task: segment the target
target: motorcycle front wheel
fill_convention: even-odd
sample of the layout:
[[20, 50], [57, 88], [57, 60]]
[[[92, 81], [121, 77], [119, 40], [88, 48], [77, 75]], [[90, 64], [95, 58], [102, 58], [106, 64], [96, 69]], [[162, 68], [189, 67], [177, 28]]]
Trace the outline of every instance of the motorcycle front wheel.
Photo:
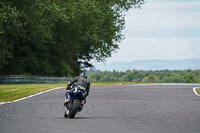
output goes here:
[[66, 119], [68, 116], [68, 111], [65, 105], [65, 109], [64, 116]]

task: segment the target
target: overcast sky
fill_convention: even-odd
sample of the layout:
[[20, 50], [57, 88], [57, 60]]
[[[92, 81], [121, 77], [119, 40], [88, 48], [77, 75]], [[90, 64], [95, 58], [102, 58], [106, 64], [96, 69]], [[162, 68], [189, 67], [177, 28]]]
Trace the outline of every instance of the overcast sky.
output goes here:
[[124, 34], [125, 38], [119, 45], [120, 49], [116, 50], [117, 52], [112, 54], [112, 58], [107, 58], [106, 64], [107, 63], [122, 61], [131, 62], [131, 61], [151, 59], [167, 59], [171, 60], [182, 59], [195, 59], [200, 58], [200, 0], [192, 1], [194, 0], [146, 0], [146, 4], [142, 5], [142, 9], [131, 9], [126, 13], [125, 22], [126, 20], [125, 28], [122, 33]]

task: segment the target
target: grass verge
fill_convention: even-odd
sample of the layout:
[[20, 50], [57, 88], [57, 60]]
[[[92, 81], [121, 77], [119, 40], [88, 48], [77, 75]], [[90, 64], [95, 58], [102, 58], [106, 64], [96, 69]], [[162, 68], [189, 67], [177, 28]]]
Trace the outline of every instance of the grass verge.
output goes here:
[[47, 90], [54, 88], [67, 86], [67, 83], [43, 83], [39, 84], [20, 84], [4, 85], [0, 85], [0, 102], [4, 102], [13, 101], [17, 99], [21, 98], [34, 94]]
[[141, 83], [150, 83], [152, 82], [148, 82], [136, 81], [93, 81], [92, 80], [91, 85], [105, 85], [118, 84], [128, 84]]
[[[34, 94], [44, 91], [54, 88], [61, 87], [66, 87], [67, 85], [67, 83], [42, 83], [38, 84], [14, 84], [4, 85], [0, 85], [0, 102], [4, 102], [13, 101], [17, 99], [21, 98]], [[142, 82], [125, 81], [98, 81], [96, 82], [91, 82], [91, 85], [103, 85], [120, 84], [127, 84], [140, 83]]]
[[196, 92], [200, 95], [200, 88], [196, 88]]

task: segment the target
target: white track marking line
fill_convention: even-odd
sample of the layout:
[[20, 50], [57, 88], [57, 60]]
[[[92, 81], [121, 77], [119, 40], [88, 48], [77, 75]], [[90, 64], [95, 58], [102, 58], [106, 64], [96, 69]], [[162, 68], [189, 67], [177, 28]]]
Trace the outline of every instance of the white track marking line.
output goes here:
[[200, 96], [196, 91], [196, 88], [200, 88], [198, 87], [193, 87], [193, 92], [198, 96]]
[[13, 103], [23, 100], [36, 96], [44, 93], [51, 92], [49, 91], [60, 89], [64, 87], [57, 87], [59, 88], [55, 88], [41, 92], [35, 94], [22, 98], [12, 101], [8, 102], [1, 102], [0, 105], [2, 105], [8, 103]]
[[[49, 92], [53, 90], [55, 90], [63, 88], [64, 87], [57, 87], [59, 88], [54, 88], [49, 90], [37, 93], [23, 98], [18, 99], [13, 101], [7, 102], [0, 102], [0, 106], [1, 105], [8, 103], [12, 103], [20, 101], [26, 99], [39, 95], [44, 93]], [[196, 91], [196, 88], [200, 88], [198, 87], [193, 87], [193, 92], [198, 96], [200, 96]]]

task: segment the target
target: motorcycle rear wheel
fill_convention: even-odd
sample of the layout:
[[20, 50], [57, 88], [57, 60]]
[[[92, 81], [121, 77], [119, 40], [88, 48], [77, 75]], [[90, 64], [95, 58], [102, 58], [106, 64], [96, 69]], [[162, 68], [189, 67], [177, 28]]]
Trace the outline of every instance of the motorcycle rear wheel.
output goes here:
[[74, 118], [79, 109], [80, 105], [80, 101], [77, 99], [75, 99], [71, 110], [69, 113], [68, 117], [70, 118]]

